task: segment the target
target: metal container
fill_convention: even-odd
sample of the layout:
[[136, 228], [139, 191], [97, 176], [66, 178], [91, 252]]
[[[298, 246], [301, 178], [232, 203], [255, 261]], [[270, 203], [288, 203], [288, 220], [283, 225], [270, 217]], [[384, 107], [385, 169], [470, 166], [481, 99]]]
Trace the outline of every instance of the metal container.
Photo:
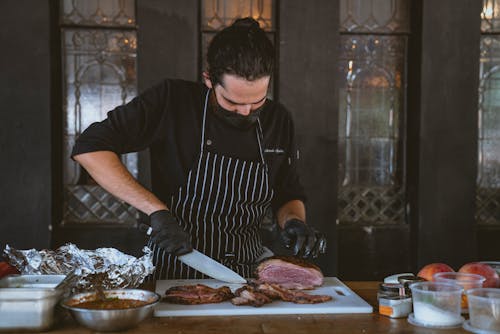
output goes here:
[[49, 329], [55, 323], [55, 307], [63, 294], [63, 290], [53, 288], [64, 279], [65, 275], [11, 275], [0, 280], [0, 331], [25, 330], [35, 330], [40, 331]]
[[153, 307], [160, 301], [161, 296], [151, 291], [136, 289], [117, 289], [113, 290], [103, 290], [105, 298], [134, 299], [148, 302], [143, 306], [124, 309], [93, 309], [79, 308], [77, 304], [83, 302], [96, 300], [97, 296], [95, 292], [82, 293], [74, 295], [62, 301], [61, 305], [70, 311], [75, 320], [82, 325], [96, 331], [118, 331], [127, 329], [135, 326], [143, 320], [151, 316], [153, 311]]

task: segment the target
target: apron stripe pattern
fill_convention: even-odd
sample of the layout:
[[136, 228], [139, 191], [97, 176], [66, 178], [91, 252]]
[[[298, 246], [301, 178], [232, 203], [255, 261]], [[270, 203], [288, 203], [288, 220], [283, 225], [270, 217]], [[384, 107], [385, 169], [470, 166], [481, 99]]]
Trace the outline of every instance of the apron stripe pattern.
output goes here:
[[[199, 159], [190, 171], [186, 182], [171, 199], [170, 210], [183, 228], [191, 234], [194, 248], [222, 263], [245, 277], [252, 277], [254, 261], [263, 254], [264, 250], [259, 233], [260, 224], [273, 196], [273, 191], [269, 185], [268, 168], [264, 160], [262, 146], [262, 129], [259, 119], [256, 126], [256, 134], [261, 161], [247, 161], [225, 156], [205, 150], [205, 125], [209, 90], [205, 98]], [[165, 252], [150, 241], [148, 245], [153, 249], [153, 260], [156, 267], [154, 279], [171, 279], [206, 278], [203, 274], [183, 264], [174, 256]]]

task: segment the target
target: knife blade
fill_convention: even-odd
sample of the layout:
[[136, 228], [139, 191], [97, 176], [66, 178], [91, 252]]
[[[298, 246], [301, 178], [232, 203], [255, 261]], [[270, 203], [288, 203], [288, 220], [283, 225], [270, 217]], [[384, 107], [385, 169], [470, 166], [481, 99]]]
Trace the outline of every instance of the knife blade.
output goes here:
[[224, 282], [233, 283], [247, 283], [247, 280], [234, 271], [211, 258], [200, 252], [194, 249], [192, 252], [179, 256], [178, 255], [178, 259], [187, 265], [208, 276]]

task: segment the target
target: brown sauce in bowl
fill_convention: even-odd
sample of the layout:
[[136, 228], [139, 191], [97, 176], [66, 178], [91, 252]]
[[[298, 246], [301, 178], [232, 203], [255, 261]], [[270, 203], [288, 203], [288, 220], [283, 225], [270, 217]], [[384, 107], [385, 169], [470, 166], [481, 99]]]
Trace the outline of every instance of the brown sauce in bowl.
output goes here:
[[120, 309], [125, 309], [138, 307], [143, 306], [150, 303], [147, 301], [131, 299], [109, 298], [104, 299], [100, 299], [82, 302], [71, 305], [73, 307], [79, 308], [99, 310]]

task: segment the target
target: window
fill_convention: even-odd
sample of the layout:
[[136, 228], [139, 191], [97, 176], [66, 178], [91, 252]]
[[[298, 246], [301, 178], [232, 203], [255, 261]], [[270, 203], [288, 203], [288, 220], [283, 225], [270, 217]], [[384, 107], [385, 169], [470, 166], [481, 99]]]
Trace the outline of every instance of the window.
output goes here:
[[500, 2], [496, 0], [484, 0], [483, 5], [481, 29], [480, 62], [480, 74], [478, 116], [478, 167], [476, 201], [476, 219], [478, 224], [485, 225], [500, 225]]
[[[60, 23], [62, 46], [64, 135], [63, 144], [64, 201], [63, 224], [84, 223], [106, 223], [135, 224], [139, 213], [133, 208], [117, 199], [98, 186], [78, 164], [69, 158], [75, 140], [82, 131], [92, 123], [104, 119], [108, 111], [131, 100], [136, 94], [136, 41], [135, 0], [60, 0]], [[124, 163], [133, 175], [137, 177], [137, 153], [122, 156]]]
[[409, 2], [404, 0], [340, 0], [340, 13], [341, 45], [339, 67], [340, 88], [339, 95], [339, 175], [338, 211], [340, 224], [399, 224], [405, 222], [405, 165], [405, 121], [406, 57], [409, 28]]

